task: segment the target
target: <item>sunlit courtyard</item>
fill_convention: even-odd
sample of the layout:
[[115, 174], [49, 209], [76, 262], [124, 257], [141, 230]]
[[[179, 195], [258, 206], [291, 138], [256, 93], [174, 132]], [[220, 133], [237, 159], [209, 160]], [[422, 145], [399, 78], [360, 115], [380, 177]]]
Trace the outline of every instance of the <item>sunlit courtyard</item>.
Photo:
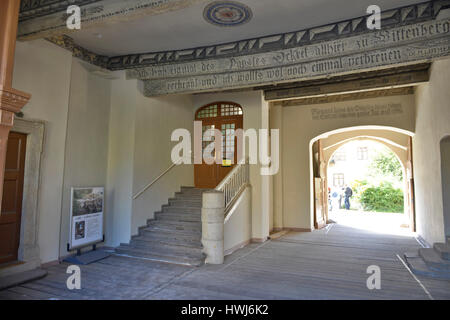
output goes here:
[[410, 230], [407, 219], [403, 213], [368, 212], [367, 211], [343, 210], [338, 210], [330, 214], [330, 219], [335, 222], [341, 225], [382, 234], [410, 236], [415, 235]]

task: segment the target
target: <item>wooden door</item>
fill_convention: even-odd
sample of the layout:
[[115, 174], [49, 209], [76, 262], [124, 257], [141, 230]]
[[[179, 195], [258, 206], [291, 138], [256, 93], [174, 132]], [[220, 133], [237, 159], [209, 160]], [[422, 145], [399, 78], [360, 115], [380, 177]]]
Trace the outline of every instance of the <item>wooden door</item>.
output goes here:
[[202, 164], [195, 164], [194, 169], [195, 182], [195, 186], [199, 188], [215, 188], [216, 184], [216, 174], [217, 167], [216, 165], [208, 164], [209, 163], [204, 161], [207, 160], [214, 161], [214, 154], [210, 157], [204, 157], [204, 154], [211, 154], [213, 150], [209, 150], [210, 144], [214, 142], [214, 135], [210, 132], [205, 138], [205, 134], [208, 130], [217, 128], [217, 124], [210, 120], [202, 120]]
[[326, 162], [324, 161], [323, 146], [322, 141], [318, 139], [317, 144], [317, 172], [315, 172], [315, 177], [313, 182], [314, 186], [314, 196], [315, 200], [314, 207], [314, 225], [316, 229], [320, 229], [325, 227], [328, 219], [327, 217], [328, 215], [328, 193], [326, 179]]
[[20, 239], [21, 219], [23, 194], [24, 172], [25, 161], [26, 141], [27, 135], [18, 133], [10, 132], [8, 140], [7, 151], [5, 165], [4, 184], [3, 195], [0, 219], [0, 263], [4, 263], [14, 261], [18, 259], [18, 251]]
[[409, 213], [409, 219], [410, 229], [412, 232], [416, 232], [415, 208], [415, 196], [414, 175], [413, 160], [412, 141], [412, 137], [409, 137], [408, 148], [407, 174], [406, 178], [408, 182], [408, 200], [409, 210], [408, 215]]
[[[237, 139], [235, 136], [235, 130], [243, 128], [243, 116], [242, 107], [232, 102], [217, 102], [205, 106], [199, 109], [196, 114], [196, 121], [202, 121], [202, 152], [208, 155], [209, 163], [206, 163], [204, 158], [202, 164], [194, 165], [195, 186], [199, 188], [215, 188], [228, 174], [237, 162]], [[220, 164], [216, 163], [210, 164], [215, 156], [211, 145], [215, 140], [213, 132], [206, 133], [210, 129], [218, 129], [222, 134], [222, 160]]]
[[326, 221], [323, 202], [324, 204], [323, 194], [324, 196], [323, 187], [323, 180], [320, 178], [314, 178], [315, 203], [315, 227], [316, 229], [320, 229], [326, 226]]

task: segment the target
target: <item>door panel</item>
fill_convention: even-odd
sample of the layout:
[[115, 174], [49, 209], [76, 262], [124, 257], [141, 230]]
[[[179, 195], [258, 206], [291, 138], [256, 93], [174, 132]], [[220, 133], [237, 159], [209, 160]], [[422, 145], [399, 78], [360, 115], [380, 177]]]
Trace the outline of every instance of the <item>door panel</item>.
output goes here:
[[[220, 123], [220, 127], [222, 132], [222, 154], [223, 160], [222, 164], [217, 165], [217, 185], [225, 178], [237, 163], [237, 139], [235, 136], [235, 131], [238, 129], [242, 129], [242, 118], [238, 118], [234, 119], [224, 120]], [[232, 161], [231, 165], [228, 161]]]
[[214, 136], [212, 133], [208, 134], [206, 138], [204, 136], [207, 131], [211, 130], [216, 128], [216, 124], [212, 121], [202, 121], [202, 164], [197, 164], [194, 166], [195, 186], [199, 188], [215, 188], [216, 178], [216, 165], [207, 165], [203, 156], [205, 153], [210, 154], [212, 158], [209, 157], [208, 160], [213, 161], [213, 157], [212, 150], [209, 150], [211, 144], [214, 140]]
[[7, 151], [5, 165], [4, 186], [2, 204], [2, 213], [0, 216], [0, 263], [4, 263], [17, 260], [18, 256], [18, 251], [20, 239], [20, 231], [22, 208], [24, 173], [26, 142], [26, 135], [13, 132], [10, 132], [8, 140]]
[[323, 204], [323, 180], [320, 178], [314, 178], [315, 203], [315, 227], [316, 229], [320, 229], [326, 226], [325, 216]]
[[407, 169], [408, 177], [404, 177], [408, 179], [408, 195], [409, 213], [408, 211], [409, 217], [410, 229], [412, 232], [416, 232], [415, 206], [415, 197], [414, 176], [413, 153], [412, 137], [409, 137], [408, 148], [408, 154]]

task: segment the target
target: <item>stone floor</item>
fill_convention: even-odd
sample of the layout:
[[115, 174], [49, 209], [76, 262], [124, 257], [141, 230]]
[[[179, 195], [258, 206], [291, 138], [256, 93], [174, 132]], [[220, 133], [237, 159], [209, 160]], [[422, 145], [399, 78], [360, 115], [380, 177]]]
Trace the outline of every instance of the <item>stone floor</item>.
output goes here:
[[[86, 266], [82, 266], [82, 289], [71, 291], [66, 288], [67, 263], [47, 268], [48, 276], [43, 279], [5, 290], [0, 292], [0, 299], [261, 299], [450, 299], [450, 281], [437, 280], [412, 276], [401, 260], [404, 252], [417, 250], [420, 244], [412, 237], [381, 234], [337, 224], [331, 224], [325, 229], [308, 233], [289, 233], [282, 237], [262, 244], [252, 244], [227, 257], [224, 265], [217, 266], [207, 265], [195, 268], [113, 256], [99, 262]], [[367, 290], [366, 281], [369, 276], [366, 272], [367, 266], [376, 265], [381, 268], [381, 290]]]

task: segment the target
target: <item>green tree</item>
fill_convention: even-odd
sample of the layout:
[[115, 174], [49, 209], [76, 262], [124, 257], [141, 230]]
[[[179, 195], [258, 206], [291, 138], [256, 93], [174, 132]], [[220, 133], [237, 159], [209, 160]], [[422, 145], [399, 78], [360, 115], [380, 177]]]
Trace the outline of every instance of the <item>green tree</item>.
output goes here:
[[380, 175], [388, 177], [392, 177], [399, 181], [403, 181], [403, 172], [402, 167], [399, 161], [393, 152], [379, 152], [374, 158], [370, 166], [371, 171], [373, 171], [374, 175]]

